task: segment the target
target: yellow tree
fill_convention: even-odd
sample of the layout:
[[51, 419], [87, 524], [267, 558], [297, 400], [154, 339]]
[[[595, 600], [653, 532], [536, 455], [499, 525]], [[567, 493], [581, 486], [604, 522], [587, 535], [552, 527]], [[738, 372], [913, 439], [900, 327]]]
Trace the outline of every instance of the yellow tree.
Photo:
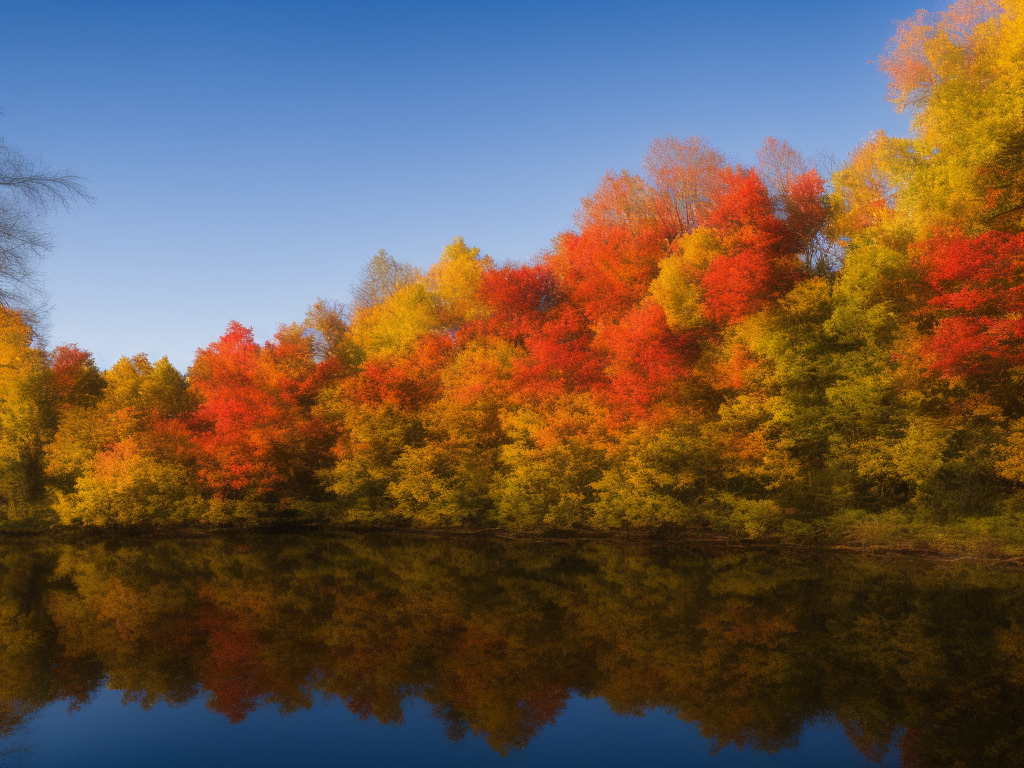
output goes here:
[[971, 235], [992, 227], [1019, 232], [1024, 224], [1024, 112], [1024, 4], [1019, 0], [958, 0], [946, 10], [934, 13], [919, 11], [915, 17], [902, 23], [880, 65], [890, 78], [889, 96], [899, 110], [912, 112], [913, 144], [918, 163], [903, 200], [913, 212], [920, 235], [952, 230]]
[[40, 493], [42, 480], [41, 463], [43, 445], [51, 429], [52, 415], [48, 400], [50, 377], [44, 352], [32, 346], [33, 332], [20, 314], [0, 306], [0, 505], [9, 520], [28, 516], [27, 502]]
[[54, 439], [46, 448], [47, 470], [54, 484], [55, 509], [64, 524], [107, 525], [159, 524], [197, 519], [202, 510], [192, 463], [188, 456], [188, 434], [183, 418], [196, 407], [183, 376], [163, 357], [153, 365], [144, 354], [121, 359], [105, 373], [103, 393], [98, 402], [72, 406], [64, 412]]

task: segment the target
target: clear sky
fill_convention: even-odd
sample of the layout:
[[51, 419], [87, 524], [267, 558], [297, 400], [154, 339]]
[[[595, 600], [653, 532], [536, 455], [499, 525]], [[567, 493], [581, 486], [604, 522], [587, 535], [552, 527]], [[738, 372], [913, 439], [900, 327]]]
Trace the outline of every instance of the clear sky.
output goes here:
[[574, 209], [608, 169], [638, 169], [645, 148], [655, 136], [702, 134], [736, 162], [751, 162], [763, 137], [775, 134], [811, 156], [822, 149], [842, 159], [874, 129], [905, 135], [908, 123], [884, 101], [885, 81], [873, 63], [894, 31], [894, 21], [947, 3], [895, 0], [634, 2], [317, 3], [0, 0], [0, 134], [10, 144], [87, 177], [96, 204], [51, 218], [58, 245], [47, 261], [52, 343], [74, 342], [92, 351], [103, 368], [123, 354], [167, 355], [182, 369], [235, 318], [265, 340], [281, 322], [298, 321], [317, 296], [345, 301], [360, 266], [381, 247], [400, 259], [427, 267], [456, 234], [500, 260], [528, 260], [571, 224]]

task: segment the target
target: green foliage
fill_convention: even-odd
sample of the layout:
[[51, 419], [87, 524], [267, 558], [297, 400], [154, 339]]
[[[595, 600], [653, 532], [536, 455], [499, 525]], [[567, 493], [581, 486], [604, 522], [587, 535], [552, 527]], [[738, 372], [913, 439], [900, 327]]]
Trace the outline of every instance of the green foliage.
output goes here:
[[593, 505], [593, 524], [599, 528], [637, 530], [676, 527], [699, 531], [707, 519], [699, 505], [704, 494], [716, 485], [721, 476], [721, 458], [693, 420], [691, 413], [663, 425], [638, 427], [616, 444], [610, 453], [608, 467], [593, 485], [597, 497]]
[[417, 442], [423, 430], [419, 420], [408, 416], [395, 406], [383, 405], [374, 407], [350, 405], [340, 414], [342, 435], [333, 452], [336, 459], [334, 466], [321, 472], [321, 478], [328, 490], [339, 498], [352, 518], [358, 521], [379, 522], [387, 518], [387, 489], [399, 476], [395, 463], [409, 444]]
[[491, 491], [498, 521], [511, 528], [571, 529], [587, 526], [591, 515], [590, 507], [595, 497], [594, 483], [599, 480], [606, 466], [600, 407], [587, 394], [562, 397], [547, 414], [542, 414], [532, 408], [521, 408], [503, 415], [503, 426], [511, 441], [501, 449], [501, 470]]

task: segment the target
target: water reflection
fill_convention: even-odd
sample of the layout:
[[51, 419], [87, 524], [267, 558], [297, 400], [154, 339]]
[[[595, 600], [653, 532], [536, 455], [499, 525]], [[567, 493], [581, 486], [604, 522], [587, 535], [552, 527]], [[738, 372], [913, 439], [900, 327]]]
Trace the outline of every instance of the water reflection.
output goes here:
[[263, 537], [254, 539], [60, 544], [35, 541], [7, 544], [0, 553], [0, 731], [11, 734], [31, 713], [59, 700], [76, 708], [106, 685], [143, 709], [200, 700], [235, 724], [268, 707], [287, 715], [334, 696], [359, 717], [387, 724], [402, 722], [413, 699], [425, 703], [451, 739], [480, 735], [500, 755], [525, 748], [544, 727], [557, 720], [572, 697], [601, 698], [616, 713], [637, 714], [658, 708], [694, 724], [715, 744], [771, 752], [794, 747], [808, 722], [835, 721], [864, 756], [877, 759], [896, 748], [906, 766], [1024, 765], [1024, 573], [991, 567], [754, 552], [713, 553], [593, 543], [567, 545], [363, 537]]

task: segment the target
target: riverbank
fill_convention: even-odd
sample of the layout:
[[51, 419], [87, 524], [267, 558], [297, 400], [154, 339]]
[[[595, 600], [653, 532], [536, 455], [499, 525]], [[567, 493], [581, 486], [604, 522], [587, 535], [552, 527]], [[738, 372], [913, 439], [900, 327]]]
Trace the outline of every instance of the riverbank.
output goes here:
[[3, 538], [49, 538], [61, 541], [89, 539], [186, 539], [299, 533], [328, 536], [360, 534], [439, 539], [485, 539], [532, 542], [569, 542], [602, 541], [659, 546], [663, 545], [764, 550], [854, 553], [873, 556], [917, 557], [948, 561], [998, 562], [1024, 566], [1024, 524], [1007, 517], [969, 519], [943, 524], [917, 520], [905, 513], [887, 512], [865, 519], [854, 515], [825, 518], [795, 530], [791, 527], [754, 534], [736, 527], [688, 527], [673, 525], [619, 529], [579, 528], [516, 528], [491, 525], [423, 526], [400, 520], [371, 524], [328, 517], [297, 514], [205, 524], [67, 525], [54, 522], [41, 525], [31, 520], [5, 520], [0, 528]]

